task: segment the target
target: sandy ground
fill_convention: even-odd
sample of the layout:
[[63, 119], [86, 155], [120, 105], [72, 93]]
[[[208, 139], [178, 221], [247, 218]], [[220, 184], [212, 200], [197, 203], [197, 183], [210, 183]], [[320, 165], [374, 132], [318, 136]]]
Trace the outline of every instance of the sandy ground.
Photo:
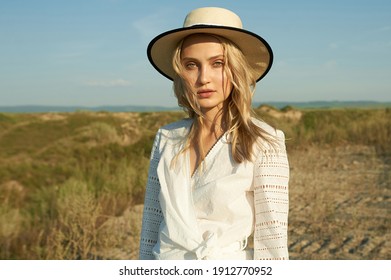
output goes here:
[[309, 148], [304, 151], [295, 151], [290, 154], [291, 173], [290, 192], [289, 243], [290, 258], [295, 259], [391, 259], [391, 170], [390, 159], [378, 156], [374, 148], [363, 146], [343, 146], [345, 147], [318, 149], [320, 148]]

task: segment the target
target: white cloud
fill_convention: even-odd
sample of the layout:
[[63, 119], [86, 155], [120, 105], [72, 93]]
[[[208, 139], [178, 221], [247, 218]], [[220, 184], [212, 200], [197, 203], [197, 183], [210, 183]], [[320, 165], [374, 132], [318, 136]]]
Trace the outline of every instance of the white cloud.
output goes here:
[[338, 49], [339, 47], [338, 43], [334, 42], [333, 42], [329, 44], [329, 48], [332, 49]]
[[386, 32], [391, 30], [391, 26], [384, 26], [380, 28], [376, 31], [382, 32]]
[[86, 82], [85, 81], [85, 85], [92, 87], [127, 87], [131, 85], [132, 84], [130, 81], [122, 79], [115, 79], [113, 80], [90, 80]]
[[336, 60], [328, 60], [330, 61], [326, 61], [323, 66], [325, 67], [323, 68], [330, 69], [334, 69], [336, 68], [338, 64]]
[[387, 57], [389, 57], [389, 53], [390, 41], [383, 41], [377, 40], [379, 41], [372, 41], [364, 42], [360, 45], [356, 45], [352, 46], [352, 50], [354, 51], [363, 52], [369, 52], [377, 54], [381, 52], [387, 52]]

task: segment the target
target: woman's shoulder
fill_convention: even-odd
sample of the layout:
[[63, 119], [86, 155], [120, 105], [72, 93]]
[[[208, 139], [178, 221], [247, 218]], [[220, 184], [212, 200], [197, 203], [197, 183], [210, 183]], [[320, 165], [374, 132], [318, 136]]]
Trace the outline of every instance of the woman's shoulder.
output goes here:
[[192, 119], [187, 118], [174, 122], [170, 123], [161, 127], [160, 128], [158, 132], [163, 138], [183, 137], [183, 136], [187, 135], [188, 132], [192, 124]]
[[284, 136], [284, 133], [280, 130], [261, 120], [254, 117], [252, 117], [252, 122], [257, 126], [268, 134], [273, 136], [282, 137]]
[[[286, 150], [285, 141], [285, 137], [284, 132], [280, 130], [261, 120], [254, 118], [252, 120], [254, 124], [260, 128], [263, 136], [258, 138], [256, 142], [256, 150], [255, 154], [259, 155], [260, 154], [264, 155], [272, 153], [277, 153], [278, 154]], [[258, 157], [261, 158], [263, 157]]]
[[187, 129], [185, 130], [189, 129], [193, 121], [191, 120], [193, 119], [185, 118], [178, 121], [170, 123], [161, 127], [160, 130], [163, 131], [173, 131]]

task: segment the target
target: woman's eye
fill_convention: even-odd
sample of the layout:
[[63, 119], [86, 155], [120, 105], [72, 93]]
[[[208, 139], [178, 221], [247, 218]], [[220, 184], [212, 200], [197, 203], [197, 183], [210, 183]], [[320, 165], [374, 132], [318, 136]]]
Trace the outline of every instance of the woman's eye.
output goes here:
[[213, 64], [213, 66], [217, 67], [221, 67], [224, 66], [224, 61], [215, 61]]
[[192, 62], [188, 63], [186, 63], [185, 66], [187, 69], [192, 69], [196, 68], [196, 64]]

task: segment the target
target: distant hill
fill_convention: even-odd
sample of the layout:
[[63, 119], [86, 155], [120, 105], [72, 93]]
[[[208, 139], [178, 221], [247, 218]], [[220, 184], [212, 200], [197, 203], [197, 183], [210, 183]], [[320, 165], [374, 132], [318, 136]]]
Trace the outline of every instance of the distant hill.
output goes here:
[[[148, 106], [134, 106], [130, 105], [118, 106], [99, 106], [95, 107], [81, 106], [56, 106], [26, 105], [24, 106], [0, 106], [0, 112], [17, 113], [30, 113], [53, 112], [64, 112], [87, 111], [125, 112], [150, 112], [173, 111], [179, 110], [178, 107]], [[391, 102], [386, 102], [384, 103], [372, 101], [312, 101], [310, 102], [255, 102], [253, 107], [258, 107], [262, 105], [269, 105], [280, 109], [287, 106], [291, 106], [299, 109], [314, 108], [378, 108], [391, 107]]]
[[324, 108], [380, 108], [391, 107], [391, 102], [387, 102], [381, 103], [383, 102], [369, 101], [312, 101], [310, 102], [263, 102], [255, 103], [253, 106], [258, 107], [262, 105], [269, 105], [280, 109], [289, 106], [301, 109], [300, 108], [304, 109], [309, 108], [319, 109]]
[[153, 112], [168, 111], [177, 110], [177, 108], [173, 108], [154, 106], [134, 106], [130, 105], [120, 106], [99, 106], [95, 107], [79, 106], [52, 106], [30, 105], [23, 106], [0, 106], [0, 112], [17, 113], [25, 113], [58, 112], [65, 112], [88, 111], [93, 111], [100, 112], [98, 111], [115, 112]]

